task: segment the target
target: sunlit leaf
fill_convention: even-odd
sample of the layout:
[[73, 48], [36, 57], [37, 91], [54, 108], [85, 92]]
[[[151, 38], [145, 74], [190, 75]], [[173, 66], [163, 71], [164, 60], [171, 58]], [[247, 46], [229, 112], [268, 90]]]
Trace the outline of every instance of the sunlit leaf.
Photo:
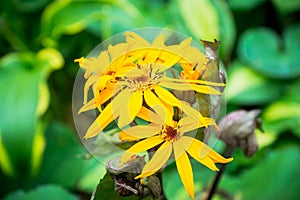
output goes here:
[[221, 52], [224, 57], [226, 57], [230, 54], [235, 38], [235, 29], [232, 16], [230, 12], [229, 8], [226, 2], [215, 0], [214, 1], [204, 0], [200, 1], [196, 0], [192, 0], [187, 3], [183, 0], [177, 0], [179, 6], [179, 10], [182, 17], [187, 27], [193, 35], [197, 38], [205, 40], [213, 41], [215, 39], [220, 40], [225, 43], [221, 45]]
[[260, 75], [254, 71], [249, 68], [249, 66], [238, 62], [235, 62], [230, 68], [228, 72], [228, 77], [229, 77], [227, 85], [225, 89], [226, 98], [230, 102], [235, 103], [241, 105], [253, 105], [267, 103], [273, 101], [281, 96], [282, 92], [282, 83], [271, 80]]
[[264, 112], [263, 116], [263, 120], [266, 124], [264, 126], [266, 130], [269, 130], [277, 134], [282, 133], [285, 131], [291, 131], [298, 135], [299, 138], [300, 136], [300, 103], [299, 103], [295, 101], [277, 101], [268, 106]]

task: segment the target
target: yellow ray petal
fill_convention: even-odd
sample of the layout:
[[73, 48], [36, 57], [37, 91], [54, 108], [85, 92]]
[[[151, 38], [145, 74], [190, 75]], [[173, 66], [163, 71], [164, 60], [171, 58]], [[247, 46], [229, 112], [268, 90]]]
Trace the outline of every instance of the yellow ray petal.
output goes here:
[[113, 104], [113, 110], [115, 113], [119, 113], [118, 126], [121, 128], [127, 125], [132, 121], [130, 117], [129, 102], [132, 95], [130, 90], [128, 89], [124, 89], [114, 98], [112, 102]]
[[190, 84], [178, 83], [166, 81], [161, 81], [161, 83], [159, 85], [172, 89], [183, 91], [195, 91], [200, 93], [209, 94], [218, 94], [218, 95], [222, 94], [221, 92], [209, 86], [203, 85]]
[[134, 137], [130, 135], [123, 131], [119, 133], [119, 136], [118, 136], [121, 141], [135, 141], [141, 139], [137, 137]]
[[100, 106], [101, 105], [111, 98], [113, 94], [113, 89], [110, 89], [106, 88], [104, 89], [99, 93], [95, 92], [97, 93], [94, 94], [96, 98], [96, 102], [97, 106]]
[[144, 167], [141, 174], [139, 176], [135, 177], [135, 179], [142, 178], [149, 176], [150, 176], [155, 173], [166, 163], [170, 156], [172, 152], [172, 145], [170, 142], [166, 141], [167, 142], [163, 143], [153, 156], [151, 159]]
[[110, 102], [100, 114], [97, 118], [88, 129], [84, 137], [86, 139], [93, 137], [97, 135], [109, 124], [115, 119], [115, 116], [113, 114], [112, 105]]
[[121, 160], [121, 164], [122, 164], [126, 163], [131, 156], [129, 155], [131, 155], [145, 151], [158, 145], [164, 141], [160, 136], [153, 136], [155, 137], [148, 138], [137, 143], [129, 148], [126, 152], [122, 157]]
[[136, 33], [134, 32], [125, 32], [124, 34], [126, 38], [126, 42], [129, 44], [130, 48], [134, 48], [133, 49], [137, 47], [145, 47], [150, 46], [149, 42]]
[[81, 113], [92, 109], [95, 109], [96, 108], [95, 99], [93, 99], [91, 100], [81, 107], [79, 111], [78, 112], [79, 115]]
[[173, 145], [175, 159], [178, 172], [180, 176], [182, 182], [186, 190], [192, 199], [194, 199], [194, 184], [192, 167], [190, 163], [190, 161], [187, 154], [186, 154], [184, 150], [178, 143], [179, 142], [174, 142]]
[[157, 124], [161, 124], [162, 123], [158, 116], [155, 113], [143, 106], [142, 106], [138, 114], [136, 115], [139, 117], [144, 120], [149, 122], [153, 122]]
[[153, 92], [149, 90], [145, 90], [144, 93], [144, 97], [146, 102], [148, 106], [154, 110], [162, 120], [164, 122], [170, 125], [173, 121], [172, 119], [172, 115], [169, 111], [164, 105]]
[[90, 86], [92, 85], [100, 78], [99, 74], [94, 74], [88, 78], [84, 86], [84, 97], [83, 104], [86, 104], [87, 103], [88, 93]]
[[200, 142], [200, 141], [190, 137], [186, 136], [182, 136], [180, 140], [180, 143], [183, 148], [196, 160], [204, 165], [210, 169], [214, 171], [218, 171], [218, 169], [215, 164], [214, 162], [208, 155], [200, 157], [200, 153], [204, 143]]
[[186, 115], [193, 118], [193, 119], [198, 120], [203, 120], [203, 117], [200, 112], [195, 109], [192, 107], [191, 107], [189, 103], [182, 101], [181, 102], [181, 108]]
[[121, 133], [124, 132], [129, 135], [137, 138], [140, 139], [151, 137], [159, 133], [161, 133], [160, 132], [162, 128], [160, 126], [152, 124], [149, 125], [145, 126], [143, 126], [143, 125], [131, 127], [122, 131]]
[[152, 44], [153, 47], [161, 47], [161, 48], [165, 47], [164, 42], [164, 36], [165, 35], [161, 34], [159, 36], [155, 38]]
[[142, 94], [143, 95], [141, 90], [136, 90], [131, 96], [129, 100], [129, 112], [130, 120], [132, 121], [136, 116], [139, 112], [142, 106], [143, 100]]
[[192, 80], [180, 79], [176, 79], [168, 77], [162, 77], [164, 78], [159, 79], [164, 81], [166, 82], [170, 82], [185, 83], [185, 84], [189, 83], [193, 83], [205, 85], [214, 86], [225, 86], [227, 85], [223, 83], [213, 82], [201, 80]]
[[105, 76], [101, 76], [98, 80], [97, 85], [97, 90], [101, 90], [104, 89], [107, 84], [107, 82], [111, 80], [112, 78], [113, 80], [113, 77], [109, 75], [103, 75]]
[[159, 86], [153, 86], [153, 88], [155, 92], [158, 96], [161, 99], [168, 104], [173, 105], [171, 106], [181, 107], [180, 101], [170, 92], [163, 88]]
[[182, 133], [188, 132], [201, 127], [206, 127], [210, 125], [217, 127], [217, 126], [214, 120], [211, 118], [204, 117], [200, 118], [197, 121], [195, 118], [188, 116], [187, 117], [181, 118], [179, 122], [180, 128], [179, 126], [179, 131]]
[[151, 64], [155, 62], [158, 58], [161, 52], [161, 50], [159, 49], [149, 49], [147, 54], [145, 58], [144, 57], [144, 62], [145, 64], [149, 63]]
[[128, 48], [128, 44], [126, 43], [119, 43], [115, 45], [109, 45], [108, 47], [108, 51], [110, 55], [110, 57], [112, 61], [117, 58], [125, 52], [126, 52], [127, 48]]

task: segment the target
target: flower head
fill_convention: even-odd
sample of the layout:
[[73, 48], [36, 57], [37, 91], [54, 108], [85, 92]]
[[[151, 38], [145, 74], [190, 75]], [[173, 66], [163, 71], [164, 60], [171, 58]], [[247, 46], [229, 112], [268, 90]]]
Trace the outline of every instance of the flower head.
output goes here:
[[[192, 167], [191, 166], [188, 155], [189, 155], [199, 162], [206, 166], [210, 169], [215, 171], [219, 170], [214, 163], [229, 163], [233, 158], [224, 158], [201, 141], [187, 135], [185, 133], [204, 126], [203, 120], [196, 120], [187, 116], [182, 118], [178, 121], [173, 121], [173, 125], [163, 123], [164, 120], [159, 116], [152, 113], [152, 123], [146, 126], [139, 126], [131, 127], [121, 132], [119, 136], [121, 140], [141, 140], [128, 149], [121, 159], [121, 165], [125, 163], [130, 159], [132, 155], [145, 151], [157, 146], [160, 146], [149, 162], [144, 167], [141, 174], [135, 178], [142, 178], [150, 176], [155, 173], [160, 169], [161, 169], [173, 153], [179, 175], [185, 188], [192, 199], [194, 199], [194, 188]], [[204, 118], [204, 121], [208, 124], [216, 126], [214, 121], [209, 118]]]
[[[118, 126], [121, 128], [131, 123], [141, 111], [143, 105], [145, 104], [159, 114], [159, 110], [155, 109], [158, 106], [163, 109], [167, 116], [166, 120], [167, 124], [171, 123], [173, 116], [173, 110], [175, 106], [187, 115], [194, 112], [201, 117], [200, 113], [190, 106], [186, 106], [186, 102], [177, 98], [171, 91], [193, 91], [208, 94], [222, 94], [212, 86], [224, 86], [224, 84], [199, 80], [196, 77], [183, 79], [174, 78], [167, 75], [167, 70], [176, 64], [189, 65], [189, 63], [197, 63], [202, 66], [207, 61], [205, 55], [196, 48], [191, 45], [191, 37], [176, 45], [165, 46], [163, 35], [159, 35], [151, 44], [137, 34], [132, 32], [125, 33], [126, 39], [126, 43], [121, 43], [114, 46], [109, 46], [107, 51], [102, 51], [98, 58], [90, 58], [83, 60], [79, 60], [80, 66], [86, 70], [85, 77], [87, 80], [84, 91], [84, 104], [79, 112], [83, 112], [89, 110], [97, 108], [100, 112], [99, 116], [89, 128], [86, 133], [85, 138], [89, 138], [97, 135], [109, 124], [114, 120], [118, 119]], [[94, 97], [88, 101], [87, 99], [88, 89], [92, 87]], [[205, 121], [203, 123], [206, 127]]]

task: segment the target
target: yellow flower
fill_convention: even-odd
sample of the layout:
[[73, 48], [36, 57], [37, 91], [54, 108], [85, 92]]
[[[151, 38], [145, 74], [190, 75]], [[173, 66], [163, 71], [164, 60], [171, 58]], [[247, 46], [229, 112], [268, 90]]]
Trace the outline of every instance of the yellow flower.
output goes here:
[[[109, 47], [107, 51], [102, 51], [98, 58], [90, 58], [83, 61], [79, 60], [80, 66], [86, 70], [85, 77], [87, 80], [84, 91], [84, 105], [78, 113], [96, 108], [101, 112], [97, 118], [88, 129], [84, 137], [89, 138], [97, 135], [109, 124], [114, 120], [118, 118], [118, 126], [121, 128], [131, 123], [141, 110], [143, 104], [146, 104], [156, 112], [160, 114], [157, 106], [164, 108], [163, 112], [167, 113], [166, 123], [171, 123], [173, 115], [173, 107], [177, 107], [188, 115], [192, 115], [198, 112], [185, 102], [178, 100], [168, 89], [183, 91], [194, 91], [206, 94], [222, 94], [211, 86], [224, 86], [224, 83], [216, 83], [199, 80], [187, 80], [168, 77], [166, 71], [176, 64], [196, 62], [202, 65], [206, 62], [206, 56], [196, 48], [191, 46], [191, 38], [186, 39], [177, 45], [165, 46], [163, 35], [159, 35], [151, 44], [137, 34], [132, 32], [125, 32], [126, 42]], [[90, 86], [93, 90], [94, 97], [87, 103], [87, 96]], [[109, 100], [111, 100], [102, 110], [102, 105]]]
[[[144, 167], [141, 174], [134, 178], [144, 178], [157, 172], [167, 161], [171, 156], [173, 151], [177, 169], [183, 184], [186, 190], [192, 199], [194, 199], [194, 187], [192, 167], [191, 166], [188, 155], [212, 170], [219, 171], [215, 164], [216, 163], [227, 163], [233, 160], [230, 158], [224, 158], [204, 143], [192, 137], [185, 135], [185, 133], [204, 126], [204, 123], [188, 116], [181, 118], [178, 122], [174, 121], [172, 125], [162, 124], [163, 120], [155, 114], [151, 114], [153, 122], [145, 126], [137, 126], [131, 127], [121, 132], [119, 136], [121, 140], [141, 140], [127, 150], [123, 156], [120, 165], [122, 165], [130, 159], [132, 155], [148, 150], [156, 146], [160, 145], [160, 146], [151, 159]], [[209, 118], [203, 117], [206, 123], [216, 126], [214, 121]]]

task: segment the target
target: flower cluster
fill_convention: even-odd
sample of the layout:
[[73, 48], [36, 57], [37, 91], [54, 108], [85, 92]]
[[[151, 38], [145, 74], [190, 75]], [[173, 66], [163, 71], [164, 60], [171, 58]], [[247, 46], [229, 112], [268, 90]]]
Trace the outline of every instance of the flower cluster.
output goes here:
[[[94, 109], [97, 109], [100, 113], [95, 121], [89, 127], [84, 137], [87, 139], [98, 135], [111, 123], [115, 120], [118, 127], [123, 130], [118, 134], [121, 141], [137, 141], [134, 145], [130, 147], [122, 157], [120, 165], [126, 163], [135, 154], [157, 147], [158, 149], [136, 178], [144, 178], [155, 173], [173, 156], [176, 162], [177, 168], [183, 184], [191, 198], [194, 199], [194, 188], [192, 168], [189, 159], [189, 155], [212, 170], [219, 170], [214, 163], [226, 163], [233, 160], [224, 158], [198, 139], [191, 137], [188, 133], [199, 128], [211, 126], [218, 127], [213, 119], [203, 115], [189, 102], [175, 94], [186, 92], [199, 93], [210, 95], [221, 95], [217, 87], [225, 87], [223, 83], [201, 80], [201, 74], [206, 68], [209, 59], [197, 48], [191, 45], [192, 39], [188, 38], [175, 45], [166, 45], [163, 33], [150, 43], [135, 32], [125, 32], [126, 42], [108, 46], [107, 50], [102, 51], [97, 58], [81, 58], [75, 60], [85, 71], [84, 101], [79, 113]], [[144, 120], [143, 125], [136, 122], [137, 118]], [[92, 98], [88, 99], [88, 93], [92, 93]]]

